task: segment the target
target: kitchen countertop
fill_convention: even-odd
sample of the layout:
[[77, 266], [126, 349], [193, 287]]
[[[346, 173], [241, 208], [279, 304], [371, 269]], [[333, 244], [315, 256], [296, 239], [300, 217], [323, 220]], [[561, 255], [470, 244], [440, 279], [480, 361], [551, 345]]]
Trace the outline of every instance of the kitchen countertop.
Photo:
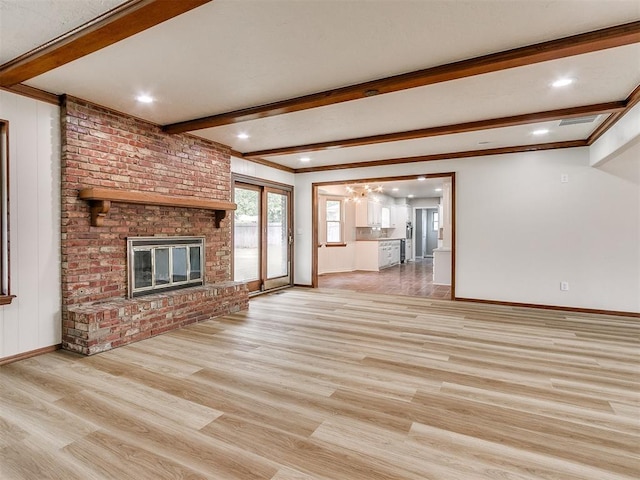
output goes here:
[[395, 238], [381, 238], [373, 239], [355, 240], [358, 242], [367, 242], [372, 241], [370, 242], [390, 241], [395, 241], [406, 240], [405, 238], [397, 237]]

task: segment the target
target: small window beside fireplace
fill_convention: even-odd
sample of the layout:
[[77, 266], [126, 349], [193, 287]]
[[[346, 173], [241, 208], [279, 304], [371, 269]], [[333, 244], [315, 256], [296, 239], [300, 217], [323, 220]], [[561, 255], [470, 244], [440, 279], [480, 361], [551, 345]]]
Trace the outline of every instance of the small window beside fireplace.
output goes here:
[[128, 254], [129, 292], [129, 297], [134, 297], [200, 285], [204, 285], [204, 237], [133, 237], [127, 239]]

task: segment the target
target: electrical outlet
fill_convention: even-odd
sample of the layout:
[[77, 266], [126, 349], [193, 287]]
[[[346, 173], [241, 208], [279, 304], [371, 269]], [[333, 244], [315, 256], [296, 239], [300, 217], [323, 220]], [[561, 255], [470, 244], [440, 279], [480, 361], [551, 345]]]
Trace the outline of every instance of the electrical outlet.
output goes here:
[[565, 173], [563, 173], [562, 175], [561, 173], [560, 179], [561, 183], [568, 183], [569, 181], [569, 175]]
[[563, 291], [569, 291], [569, 283], [566, 281], [561, 281], [560, 284], [560, 290]]

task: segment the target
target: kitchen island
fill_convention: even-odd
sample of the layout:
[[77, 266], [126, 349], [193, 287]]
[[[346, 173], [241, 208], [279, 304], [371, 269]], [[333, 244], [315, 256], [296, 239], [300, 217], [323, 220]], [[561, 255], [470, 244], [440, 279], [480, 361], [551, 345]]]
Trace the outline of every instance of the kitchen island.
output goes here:
[[356, 241], [356, 259], [355, 264], [356, 270], [369, 271], [377, 271], [400, 264], [400, 243], [402, 239], [398, 238], [380, 238], [372, 240], [360, 240]]

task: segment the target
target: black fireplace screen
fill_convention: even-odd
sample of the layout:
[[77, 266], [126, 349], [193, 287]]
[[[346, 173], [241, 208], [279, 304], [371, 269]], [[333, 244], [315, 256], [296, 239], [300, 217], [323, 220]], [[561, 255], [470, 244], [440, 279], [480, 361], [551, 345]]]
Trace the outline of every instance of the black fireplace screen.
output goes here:
[[127, 240], [128, 248], [129, 296], [133, 297], [204, 284], [204, 237], [134, 237]]

